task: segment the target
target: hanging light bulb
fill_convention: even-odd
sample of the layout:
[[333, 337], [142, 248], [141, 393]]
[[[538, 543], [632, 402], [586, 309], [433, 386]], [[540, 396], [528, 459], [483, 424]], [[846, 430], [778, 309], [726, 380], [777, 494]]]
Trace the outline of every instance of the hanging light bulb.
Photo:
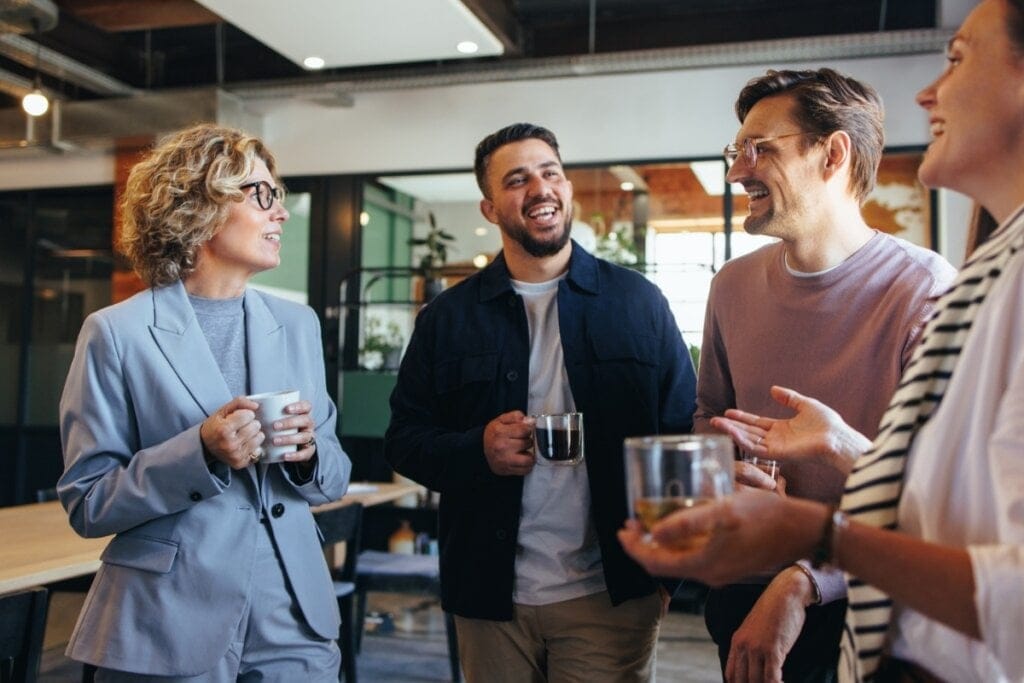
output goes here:
[[25, 112], [31, 116], [36, 117], [41, 116], [47, 112], [49, 108], [49, 100], [41, 90], [37, 88], [25, 95], [22, 100], [22, 107]]
[[22, 108], [29, 115], [35, 117], [41, 116], [47, 112], [49, 108], [49, 100], [43, 92], [41, 88], [40, 70], [41, 44], [39, 41], [39, 23], [38, 19], [33, 18], [32, 21], [36, 42], [36, 59], [35, 70], [34, 89], [22, 98]]

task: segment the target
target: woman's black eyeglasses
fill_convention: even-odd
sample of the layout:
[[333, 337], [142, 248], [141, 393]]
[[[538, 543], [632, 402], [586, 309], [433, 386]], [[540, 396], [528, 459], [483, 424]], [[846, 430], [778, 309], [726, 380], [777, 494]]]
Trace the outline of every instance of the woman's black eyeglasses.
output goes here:
[[284, 192], [282, 188], [274, 187], [267, 182], [262, 180], [240, 185], [239, 189], [244, 190], [251, 188], [255, 188], [255, 195], [257, 203], [262, 210], [268, 210], [272, 208], [275, 200], [283, 202]]

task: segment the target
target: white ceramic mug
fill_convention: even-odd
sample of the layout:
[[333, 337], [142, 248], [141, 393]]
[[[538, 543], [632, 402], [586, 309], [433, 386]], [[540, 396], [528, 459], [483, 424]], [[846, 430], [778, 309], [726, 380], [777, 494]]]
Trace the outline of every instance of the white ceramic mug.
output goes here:
[[257, 402], [260, 406], [256, 411], [256, 417], [266, 438], [261, 445], [264, 453], [261, 461], [271, 463], [283, 462], [285, 454], [298, 450], [297, 444], [273, 445], [273, 437], [289, 435], [297, 433], [297, 428], [274, 431], [273, 422], [290, 416], [285, 410], [286, 406], [298, 402], [300, 398], [299, 390], [283, 390], [281, 391], [269, 392], [247, 396], [247, 399]]

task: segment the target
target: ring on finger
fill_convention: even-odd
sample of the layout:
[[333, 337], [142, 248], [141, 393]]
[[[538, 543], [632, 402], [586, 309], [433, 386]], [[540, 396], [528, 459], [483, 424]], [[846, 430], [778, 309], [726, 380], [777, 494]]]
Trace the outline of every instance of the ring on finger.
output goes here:
[[249, 460], [254, 463], [259, 461], [265, 452], [261, 446], [257, 446], [249, 455]]
[[310, 439], [306, 442], [306, 447], [309, 448], [315, 448], [316, 446], [316, 442], [315, 435], [311, 433]]

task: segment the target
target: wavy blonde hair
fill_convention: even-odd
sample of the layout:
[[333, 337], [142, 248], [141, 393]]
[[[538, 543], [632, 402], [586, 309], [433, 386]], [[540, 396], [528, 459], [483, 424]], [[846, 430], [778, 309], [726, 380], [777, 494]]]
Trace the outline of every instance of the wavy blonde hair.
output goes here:
[[239, 188], [251, 174], [258, 159], [264, 161], [275, 182], [280, 185], [274, 157], [259, 139], [238, 130], [213, 124], [201, 124], [166, 136], [148, 156], [132, 168], [121, 203], [122, 230], [121, 249], [144, 282], [150, 286], [163, 286], [185, 278], [194, 271], [199, 247], [211, 238], [225, 222], [231, 202], [241, 202], [246, 195]]

